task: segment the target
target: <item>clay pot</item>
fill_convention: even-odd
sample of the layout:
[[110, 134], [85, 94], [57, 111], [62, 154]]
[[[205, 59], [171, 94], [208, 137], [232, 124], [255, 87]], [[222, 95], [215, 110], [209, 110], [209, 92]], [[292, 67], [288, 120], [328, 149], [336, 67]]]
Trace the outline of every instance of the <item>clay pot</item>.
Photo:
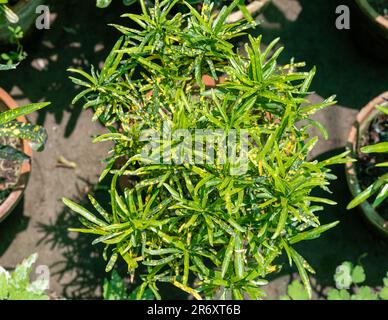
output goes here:
[[[0, 222], [6, 218], [13, 210], [21, 199], [27, 184], [31, 169], [31, 165], [30, 161], [24, 161], [21, 167], [18, 181], [16, 186], [6, 199], [0, 206]], [[17, 103], [0, 87], [0, 102], [4, 104], [8, 109], [13, 109], [18, 107]], [[23, 139], [23, 152], [31, 158], [32, 156], [32, 150], [28, 141]], [[27, 122], [26, 118], [23, 116], [16, 119], [22, 122]]]
[[[350, 131], [347, 142], [347, 149], [351, 151], [353, 159], [355, 158], [359, 147], [359, 142], [364, 132], [368, 129], [372, 120], [381, 112], [374, 107], [388, 102], [388, 90], [374, 99], [365, 106], [359, 113], [353, 126]], [[375, 231], [384, 237], [388, 239], [388, 223], [372, 206], [368, 201], [363, 201], [358, 207], [366, 221]], [[357, 176], [358, 162], [346, 163], [346, 177], [349, 188], [353, 197], [355, 197], [362, 192], [359, 180]]]

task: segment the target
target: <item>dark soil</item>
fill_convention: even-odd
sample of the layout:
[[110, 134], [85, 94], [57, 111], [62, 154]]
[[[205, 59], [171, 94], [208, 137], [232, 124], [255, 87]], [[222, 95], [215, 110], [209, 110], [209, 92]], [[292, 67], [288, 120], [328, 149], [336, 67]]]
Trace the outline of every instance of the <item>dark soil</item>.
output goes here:
[[[359, 152], [358, 157], [358, 176], [362, 190], [363, 190], [372, 184], [382, 175], [386, 173], [387, 169], [376, 167], [376, 164], [388, 161], [388, 153], [376, 153], [368, 154]], [[371, 145], [382, 142], [388, 142], [388, 115], [381, 114], [374, 119], [369, 126], [368, 130], [365, 131], [364, 135], [360, 137], [360, 148], [369, 145]], [[382, 217], [388, 220], [388, 205], [386, 200], [378, 207], [378, 211]], [[372, 204], [374, 198], [369, 200]]]

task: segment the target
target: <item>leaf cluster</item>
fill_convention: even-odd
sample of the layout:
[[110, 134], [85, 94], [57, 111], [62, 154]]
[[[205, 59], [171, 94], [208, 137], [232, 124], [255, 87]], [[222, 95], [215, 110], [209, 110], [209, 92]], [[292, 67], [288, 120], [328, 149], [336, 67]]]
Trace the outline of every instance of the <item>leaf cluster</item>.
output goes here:
[[[261, 287], [266, 284], [266, 276], [280, 269], [275, 260], [284, 253], [297, 268], [309, 295], [311, 291], [308, 274], [315, 271], [295, 249], [298, 242], [315, 239], [338, 223], [321, 225], [317, 213], [324, 208], [322, 204], [336, 204], [329, 199], [314, 197], [311, 192], [318, 187], [330, 192], [329, 181], [335, 179], [328, 166], [348, 161], [347, 152], [321, 162], [309, 159], [309, 154], [319, 138], [309, 136], [309, 128], [314, 125], [326, 135], [325, 128], [310, 118], [316, 111], [334, 104], [334, 96], [316, 104], [309, 104], [307, 97], [316, 68], [305, 73], [297, 70], [305, 64], [292, 62], [284, 66], [278, 65], [277, 60], [283, 49], [275, 39], [262, 51], [261, 37], [250, 37], [243, 50], [236, 49], [233, 42], [255, 24], [248, 21], [226, 24], [227, 16], [240, 4], [237, 0], [215, 14], [212, 3], [206, 1], [199, 12], [185, 1], [189, 14], [176, 13], [171, 16], [172, 9], [179, 1], [156, 1], [154, 7], [148, 7], [141, 1], [142, 13], [123, 15], [139, 25], [138, 29], [120, 25], [113, 25], [123, 34], [112, 50], [100, 72], [92, 68], [91, 74], [71, 68], [73, 82], [84, 88], [72, 102], [84, 101], [84, 108], [94, 108], [94, 120], [99, 119], [109, 132], [96, 137], [95, 142], [112, 140], [114, 144], [100, 180], [110, 173], [113, 177], [110, 192], [110, 207], [100, 204], [90, 195], [90, 200], [98, 215], [67, 199], [63, 202], [79, 215], [84, 227], [71, 230], [97, 235], [93, 244], [105, 244], [104, 257], [107, 261], [106, 271], [111, 271], [119, 256], [126, 262], [130, 274], [140, 273], [141, 284], [138, 295], [139, 300], [148, 287], [159, 298], [158, 284], [165, 281], [196, 297], [243, 299], [245, 295], [257, 300], [265, 295]], [[141, 154], [146, 142], [141, 139], [141, 133], [150, 129], [162, 131], [166, 124], [170, 131], [202, 129], [221, 130], [226, 135], [232, 130], [249, 132], [247, 171], [237, 175], [231, 174], [232, 162], [196, 163], [187, 159], [182, 163], [151, 163]], [[121, 189], [118, 183], [124, 176], [128, 181]], [[241, 141], [230, 147], [242, 151]], [[205, 78], [213, 78], [214, 86], [209, 87]], [[171, 145], [179, 145], [179, 141], [173, 139]]]

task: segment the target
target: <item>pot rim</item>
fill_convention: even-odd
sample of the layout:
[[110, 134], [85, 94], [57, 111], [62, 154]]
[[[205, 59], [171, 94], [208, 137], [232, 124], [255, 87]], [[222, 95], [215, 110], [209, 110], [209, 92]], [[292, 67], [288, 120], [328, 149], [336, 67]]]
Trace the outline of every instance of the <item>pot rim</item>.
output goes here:
[[[0, 206], [0, 222], [4, 220], [13, 210], [17, 205], [21, 199], [27, 184], [28, 180], [31, 170], [31, 160], [29, 161], [24, 161], [21, 167], [20, 173], [17, 185], [18, 185], [17, 189], [13, 190], [6, 199]], [[18, 107], [18, 106], [14, 99], [5, 91], [0, 87], [0, 99], [9, 109], [13, 109]], [[32, 150], [28, 141], [23, 139], [23, 152], [27, 155], [32, 159]], [[23, 122], [27, 122], [27, 119], [23, 116], [17, 118], [17, 120]]]
[[[359, 134], [360, 128], [368, 121], [379, 113], [375, 108], [376, 106], [388, 101], [388, 90], [372, 100], [365, 106], [361, 110], [358, 114], [356, 120], [351, 129], [347, 140], [346, 149], [351, 151], [354, 156], [358, 146]], [[378, 232], [388, 238], [388, 221], [382, 218], [379, 214], [368, 201], [364, 201], [358, 206], [362, 212], [364, 216]], [[362, 190], [360, 186], [356, 171], [357, 166], [357, 162], [347, 162], [345, 168], [347, 183], [353, 197], [356, 197]]]
[[387, 19], [376, 11], [370, 4], [367, 0], [355, 0], [356, 3], [363, 13], [371, 20], [381, 28], [387, 30], [388, 28], [388, 19]]

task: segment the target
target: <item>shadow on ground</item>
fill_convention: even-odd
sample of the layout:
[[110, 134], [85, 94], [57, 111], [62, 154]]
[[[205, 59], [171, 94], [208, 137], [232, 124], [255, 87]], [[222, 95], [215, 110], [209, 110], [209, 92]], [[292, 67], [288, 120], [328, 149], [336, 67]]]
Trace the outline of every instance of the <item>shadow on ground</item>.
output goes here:
[[[118, 32], [106, 26], [110, 22], [118, 21], [120, 13], [126, 10], [115, 1], [108, 10], [100, 11], [95, 8], [95, 0], [80, 1], [76, 0], [58, 1], [50, 0], [50, 8], [56, 17], [51, 30], [45, 32], [40, 40], [32, 43], [27, 49], [30, 54], [29, 58], [15, 71], [1, 74], [0, 85], [9, 91], [15, 86], [21, 90], [14, 96], [19, 99], [27, 98], [34, 102], [42, 100], [53, 101], [52, 107], [39, 113], [38, 123], [44, 124], [47, 113], [54, 113], [57, 123], [62, 123], [65, 113], [71, 114], [66, 127], [65, 138], [70, 137], [81, 111], [80, 106], [71, 107], [71, 99], [78, 91], [67, 77], [66, 69], [71, 66], [87, 69], [90, 64], [99, 65], [117, 38]], [[302, 9], [296, 20], [289, 20], [277, 6], [271, 5], [264, 14], [269, 23], [256, 31], [263, 34], [266, 43], [279, 35], [286, 48], [279, 63], [288, 63], [292, 57], [306, 61], [309, 66], [317, 65], [318, 72], [313, 87], [322, 97], [337, 93], [341, 105], [358, 109], [375, 96], [387, 89], [388, 77], [387, 67], [360, 54], [348, 31], [340, 31], [335, 28], [335, 7], [339, 1], [331, 0], [299, 0]], [[333, 168], [339, 180], [332, 184], [332, 198], [338, 202], [338, 206], [326, 208], [322, 215], [322, 224], [340, 219], [341, 224], [316, 240], [300, 244], [296, 248], [311, 264], [317, 271], [317, 282], [324, 286], [333, 284], [332, 276], [336, 267], [345, 260], [356, 262], [365, 252], [369, 255], [361, 261], [366, 269], [368, 285], [379, 285], [388, 268], [388, 245], [373, 234], [367, 227], [356, 210], [348, 212], [345, 208], [351, 197], [346, 184], [343, 166], [338, 166]], [[50, 245], [51, 250], [61, 250], [63, 259], [51, 267], [55, 275], [62, 278], [63, 292], [57, 293], [68, 298], [98, 298], [103, 281], [107, 276], [105, 272], [105, 263], [102, 258], [102, 246], [92, 246], [93, 236], [71, 234], [67, 228], [80, 226], [77, 215], [64, 208], [55, 219], [38, 226], [41, 237], [40, 241]], [[0, 257], [12, 241], [28, 224], [28, 217], [23, 216], [23, 204], [20, 204], [16, 212], [0, 225]], [[96, 191], [96, 196], [104, 203], [108, 203], [105, 192]], [[296, 271], [287, 267], [284, 259], [285, 269], [274, 277]], [[84, 194], [80, 192], [79, 203], [86, 203]], [[330, 155], [325, 153], [322, 158]]]
[[[17, 236], [17, 234], [27, 229], [30, 218], [25, 216], [23, 208], [24, 208], [24, 203], [23, 198], [9, 217], [7, 217], [0, 225], [0, 258], [11, 244]], [[7, 266], [2, 266], [5, 267]]]
[[[341, 4], [350, 5], [352, 1], [348, 0], [292, 0], [300, 4], [288, 7], [289, 18], [285, 16], [284, 9], [276, 5], [276, 0], [265, 10], [265, 21], [254, 34], [263, 34], [263, 43], [268, 43], [276, 37], [281, 37], [281, 44], [286, 47], [279, 59], [280, 64], [287, 64], [292, 57], [297, 61], [305, 61], [310, 68], [315, 65], [317, 69], [317, 74], [311, 87], [322, 96], [329, 96], [336, 93], [340, 105], [352, 108], [359, 109], [377, 95], [387, 90], [388, 82], [388, 65], [373, 59], [361, 53], [354, 40], [352, 31], [356, 23], [352, 9], [350, 18], [351, 24], [351, 30], [336, 30], [335, 21], [338, 16], [335, 12], [337, 6]], [[281, 1], [283, 6], [287, 6], [287, 1]]]
[[[104, 280], [107, 276], [105, 272], [105, 263], [102, 257], [102, 246], [93, 246], [92, 243], [94, 237], [90, 235], [72, 233], [67, 229], [82, 227], [77, 214], [64, 206], [62, 212], [60, 212], [55, 220], [44, 223], [40, 223], [37, 227], [41, 236], [37, 244], [38, 245], [42, 243], [49, 246], [51, 250], [61, 252], [62, 259], [49, 266], [52, 271], [52, 276], [58, 277], [64, 291], [56, 293], [68, 299], [92, 299], [101, 297], [101, 288]], [[78, 190], [79, 197], [71, 200], [85, 206], [92, 211], [87, 200], [87, 195], [82, 191]], [[97, 189], [93, 193], [97, 200], [101, 203], [109, 203], [105, 193]], [[94, 188], [90, 183], [89, 190]]]

